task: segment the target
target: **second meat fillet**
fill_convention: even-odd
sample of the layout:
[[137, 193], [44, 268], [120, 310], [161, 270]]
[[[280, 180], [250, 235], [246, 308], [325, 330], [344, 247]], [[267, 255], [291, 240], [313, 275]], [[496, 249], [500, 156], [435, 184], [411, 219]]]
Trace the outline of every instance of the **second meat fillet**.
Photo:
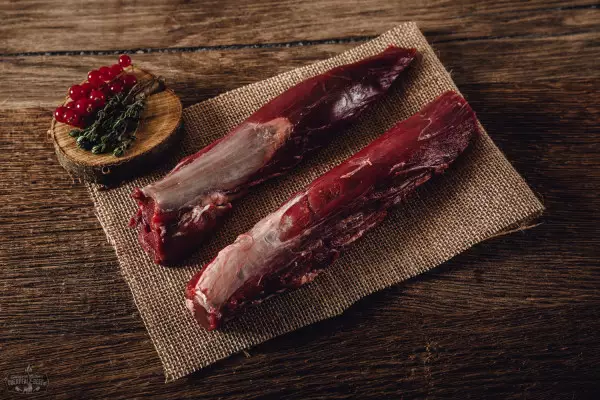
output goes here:
[[426, 106], [417, 114], [399, 123], [362, 150], [311, 183], [307, 188], [293, 196], [277, 210], [260, 221], [248, 232], [239, 236], [234, 243], [221, 250], [213, 261], [191, 279], [186, 289], [186, 304], [200, 323], [209, 330], [217, 328], [223, 320], [241, 311], [248, 305], [259, 302], [269, 296], [287, 289], [296, 288], [313, 280], [317, 274], [336, 260], [340, 251], [383, 220], [391, 207], [399, 203], [435, 174], [443, 172], [467, 147], [472, 138], [480, 131], [474, 112], [464, 98], [453, 92], [447, 92]]

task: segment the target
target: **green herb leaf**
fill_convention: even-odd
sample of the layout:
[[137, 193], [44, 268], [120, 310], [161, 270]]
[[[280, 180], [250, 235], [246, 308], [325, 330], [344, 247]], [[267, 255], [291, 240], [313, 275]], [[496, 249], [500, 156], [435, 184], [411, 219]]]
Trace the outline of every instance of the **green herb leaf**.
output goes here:
[[138, 127], [141, 114], [144, 108], [146, 97], [162, 89], [165, 82], [158, 78], [139, 82], [127, 93], [120, 93], [110, 98], [102, 109], [97, 112], [95, 121], [89, 126], [81, 130], [74, 129], [68, 134], [76, 139], [77, 145], [84, 150], [90, 151], [94, 154], [99, 154], [111, 152], [116, 157], [122, 156], [131, 145], [136, 138], [135, 133]]

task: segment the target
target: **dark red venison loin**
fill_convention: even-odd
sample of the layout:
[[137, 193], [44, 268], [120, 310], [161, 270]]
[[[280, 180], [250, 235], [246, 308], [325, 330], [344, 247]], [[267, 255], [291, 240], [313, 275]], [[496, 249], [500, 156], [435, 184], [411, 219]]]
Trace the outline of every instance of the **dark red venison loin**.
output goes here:
[[221, 250], [214, 260], [190, 280], [185, 293], [187, 306], [202, 325], [209, 330], [219, 327], [223, 320], [240, 312], [248, 305], [281, 291], [298, 287], [312, 281], [317, 274], [336, 260], [340, 251], [383, 220], [391, 207], [399, 203], [433, 175], [443, 172], [467, 147], [472, 138], [480, 131], [474, 112], [463, 97], [453, 92], [447, 92], [423, 108], [420, 112], [396, 125], [355, 155], [312, 182], [305, 190], [294, 195], [276, 211], [259, 221], [250, 231], [239, 236], [234, 243]]
[[242, 196], [249, 188], [296, 166], [310, 152], [322, 146], [357, 119], [360, 114], [382, 96], [416, 55], [416, 50], [391, 46], [382, 53], [355, 63], [341, 66], [297, 84], [269, 102], [226, 135], [193, 155], [185, 158], [164, 178], [143, 188], [136, 188], [133, 195], [138, 204], [138, 211], [130, 225], [139, 227], [139, 241], [156, 263], [168, 263], [180, 260], [196, 249], [199, 243], [217, 227], [220, 220], [232, 207], [231, 201]]

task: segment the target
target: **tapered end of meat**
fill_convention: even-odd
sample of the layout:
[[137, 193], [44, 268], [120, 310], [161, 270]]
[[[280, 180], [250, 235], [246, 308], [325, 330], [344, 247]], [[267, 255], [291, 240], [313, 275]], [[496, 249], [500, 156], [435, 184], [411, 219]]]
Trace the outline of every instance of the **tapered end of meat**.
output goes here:
[[[360, 61], [356, 64], [364, 64], [369, 70], [369, 74], [378, 81], [381, 86], [380, 90], [386, 91], [400, 75], [412, 62], [416, 58], [418, 53], [415, 48], [403, 48], [392, 45], [390, 45], [381, 53], [369, 58]], [[356, 79], [360, 79], [357, 75]]]

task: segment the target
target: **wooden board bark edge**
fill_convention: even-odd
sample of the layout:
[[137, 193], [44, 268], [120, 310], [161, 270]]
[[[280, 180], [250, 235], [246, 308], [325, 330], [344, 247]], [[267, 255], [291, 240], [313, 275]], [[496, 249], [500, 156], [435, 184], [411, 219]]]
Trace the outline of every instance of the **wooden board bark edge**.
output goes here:
[[[48, 132], [53, 142], [56, 155], [61, 165], [71, 176], [102, 184], [114, 184], [131, 177], [154, 166], [179, 139], [181, 130], [182, 106], [181, 102], [177, 96], [171, 89], [166, 88], [161, 92], [151, 95], [146, 101], [133, 146], [121, 157], [115, 157], [111, 153], [103, 154], [93, 154], [78, 147], [74, 138], [68, 136], [73, 127], [53, 121]], [[136, 67], [134, 72], [138, 79], [147, 79], [153, 75]]]

